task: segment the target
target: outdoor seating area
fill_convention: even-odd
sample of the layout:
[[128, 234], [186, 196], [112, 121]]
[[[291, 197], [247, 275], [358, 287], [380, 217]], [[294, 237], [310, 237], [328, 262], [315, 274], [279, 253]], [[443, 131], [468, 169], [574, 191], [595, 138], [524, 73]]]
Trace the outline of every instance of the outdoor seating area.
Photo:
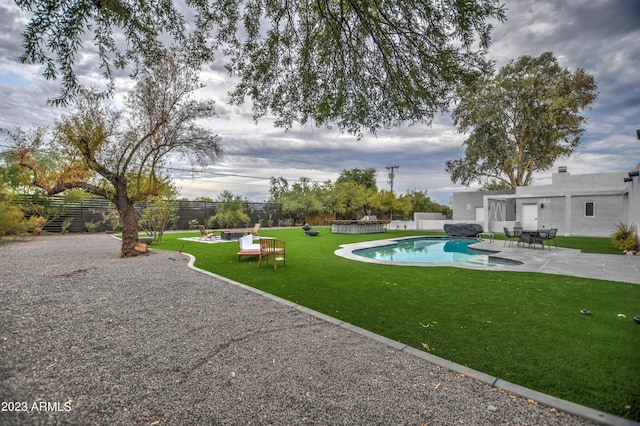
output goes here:
[[258, 235], [261, 225], [260, 223], [256, 223], [253, 228], [249, 229], [242, 228], [232, 229], [225, 229], [221, 230], [221, 239], [226, 240], [237, 240], [246, 235], [251, 235], [255, 237]]
[[538, 243], [544, 250], [545, 244], [550, 248], [551, 241], [557, 249], [556, 237], [557, 233], [557, 228], [530, 230], [525, 230], [521, 227], [514, 227], [511, 232], [507, 227], [504, 227], [505, 241], [504, 246], [508, 242], [510, 247], [515, 240], [517, 248], [526, 244], [528, 248], [532, 247], [535, 249]]
[[200, 240], [206, 240], [211, 241], [216, 239], [215, 231], [209, 230], [206, 229], [204, 225], [198, 225], [198, 228], [201, 234]]
[[269, 257], [273, 257], [273, 263], [274, 269], [277, 269], [277, 260], [283, 260], [283, 266], [286, 266], [286, 245], [284, 241], [273, 238], [260, 238], [258, 243], [254, 243], [254, 235], [248, 234], [238, 239], [240, 250], [237, 254], [239, 260], [245, 256], [257, 256], [259, 260], [258, 267], [261, 267], [262, 258], [265, 257], [267, 262], [269, 262]]

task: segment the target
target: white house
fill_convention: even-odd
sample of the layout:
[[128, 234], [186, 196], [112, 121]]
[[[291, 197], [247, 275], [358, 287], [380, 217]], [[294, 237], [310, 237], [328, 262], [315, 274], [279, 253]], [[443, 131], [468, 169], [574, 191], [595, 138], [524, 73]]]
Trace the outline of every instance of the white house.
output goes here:
[[582, 175], [572, 175], [563, 168], [552, 175], [552, 184], [546, 185], [519, 187], [514, 191], [493, 191], [461, 192], [453, 194], [453, 222], [476, 222], [482, 224], [484, 229], [491, 232], [502, 233], [504, 227], [511, 228], [515, 225], [520, 225], [526, 229], [557, 228], [560, 235], [595, 236], [601, 237], [610, 236], [618, 223], [634, 224], [640, 227], [640, 162], [633, 171]]

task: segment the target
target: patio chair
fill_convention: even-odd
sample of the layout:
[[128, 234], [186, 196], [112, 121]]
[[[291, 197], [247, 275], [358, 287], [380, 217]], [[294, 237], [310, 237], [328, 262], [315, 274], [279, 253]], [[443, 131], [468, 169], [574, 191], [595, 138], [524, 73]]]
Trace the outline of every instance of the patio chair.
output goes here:
[[520, 237], [523, 230], [523, 227], [519, 226], [514, 226], [513, 231], [513, 235], [518, 238]]
[[528, 244], [529, 249], [533, 245], [534, 250], [539, 242], [544, 250], [544, 237], [541, 236], [541, 231], [543, 235], [546, 233], [546, 230], [538, 230], [536, 231], [523, 231], [519, 238], [519, 242]]
[[515, 240], [515, 241], [519, 240], [520, 237], [515, 235], [511, 233], [507, 227], [504, 227], [504, 232], [506, 239], [503, 245], [506, 245], [507, 241], [509, 241], [509, 246], [511, 246], [513, 241]]
[[198, 225], [198, 229], [200, 230], [201, 234], [200, 240], [215, 240], [215, 232], [206, 230], [205, 226], [203, 225]]
[[277, 269], [277, 260], [283, 260], [283, 266], [286, 266], [286, 257], [285, 242], [281, 240], [273, 239], [260, 239], [260, 254], [258, 267], [260, 267], [262, 257], [266, 257], [267, 264], [269, 261], [269, 256], [273, 256], [273, 261], [274, 269]]
[[552, 241], [557, 249], [556, 237], [557, 233], [557, 229], [555, 228], [550, 228], [544, 239], [544, 241], [546, 241], [548, 246], [550, 247], [550, 242]]
[[246, 235], [253, 235], [257, 240], [258, 236], [259, 230], [261, 226], [261, 223], [256, 223], [253, 228], [254, 229], [249, 230], [245, 230], [244, 233]]
[[238, 239], [240, 250], [237, 254], [239, 260], [244, 256], [257, 256], [261, 258], [261, 248], [260, 244], [253, 243], [253, 235], [249, 234]]

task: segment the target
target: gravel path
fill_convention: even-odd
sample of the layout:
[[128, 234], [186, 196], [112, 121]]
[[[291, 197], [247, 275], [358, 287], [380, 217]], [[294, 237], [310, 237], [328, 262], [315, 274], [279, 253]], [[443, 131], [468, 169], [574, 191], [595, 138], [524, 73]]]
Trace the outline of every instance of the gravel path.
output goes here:
[[496, 425], [582, 425], [590, 422], [495, 388], [276, 301], [188, 268], [186, 255], [158, 250], [130, 260], [118, 258], [119, 242], [106, 235], [42, 236], [32, 241], [0, 244], [0, 394], [3, 404], [0, 425], [90, 424], [95, 425], [258, 425], [265, 424], [364, 425]]

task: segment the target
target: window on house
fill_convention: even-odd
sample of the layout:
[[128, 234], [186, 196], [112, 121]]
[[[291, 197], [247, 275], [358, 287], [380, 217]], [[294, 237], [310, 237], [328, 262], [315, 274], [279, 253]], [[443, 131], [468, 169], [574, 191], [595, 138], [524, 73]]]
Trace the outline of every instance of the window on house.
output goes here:
[[586, 202], [585, 205], [585, 217], [595, 217], [595, 203], [593, 202]]

